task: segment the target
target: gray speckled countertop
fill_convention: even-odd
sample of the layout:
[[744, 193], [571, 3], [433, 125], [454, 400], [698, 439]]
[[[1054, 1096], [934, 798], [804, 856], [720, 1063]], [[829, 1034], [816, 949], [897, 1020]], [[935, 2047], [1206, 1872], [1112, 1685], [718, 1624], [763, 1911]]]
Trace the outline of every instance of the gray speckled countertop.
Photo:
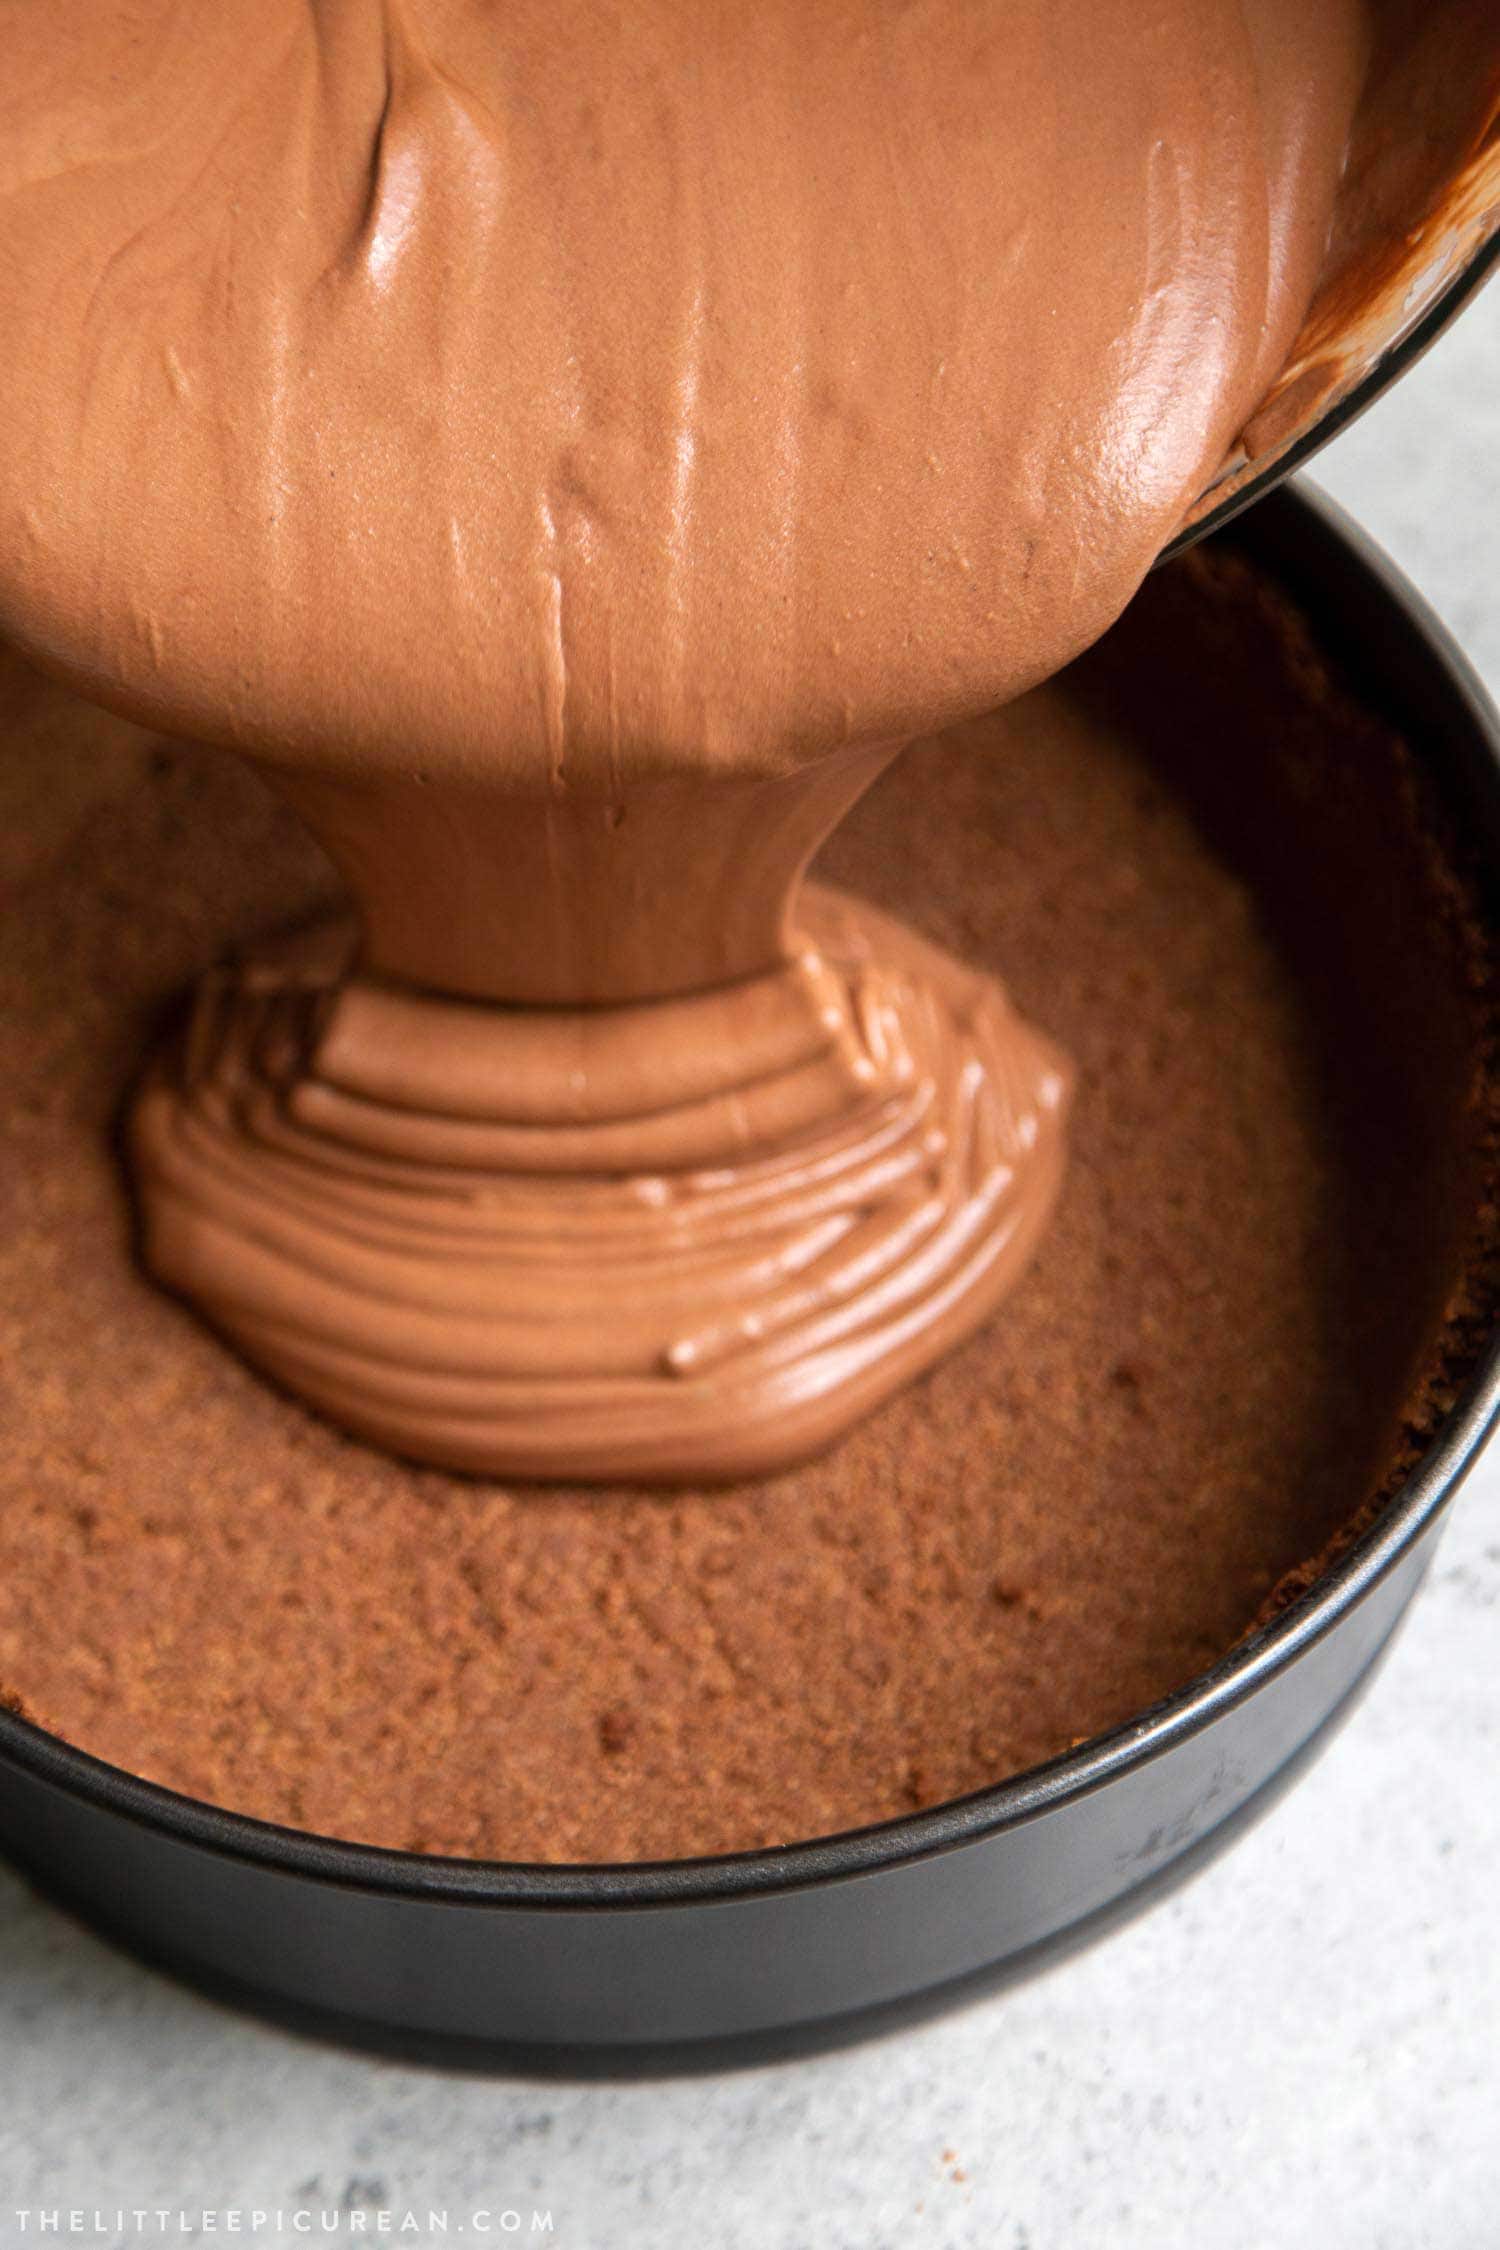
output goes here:
[[[242, 2238], [426, 2241], [483, 2238], [551, 2240], [572, 2250], [801, 2250], [966, 2244], [1011, 2250], [1494, 2250], [1500, 2231], [1500, 1451], [1474, 1473], [1409, 1628], [1364, 1703], [1315, 1769], [1234, 1851], [1144, 1920], [1009, 1994], [844, 2054], [717, 2078], [603, 2087], [457, 2078], [349, 2057], [262, 2028], [191, 1996], [108, 1950], [0, 1870], [0, 2243], [43, 2241], [44, 2216], [94, 2242]], [[1391, 550], [1500, 689], [1500, 287], [1481, 298], [1432, 356], [1318, 463], [1319, 477]]]

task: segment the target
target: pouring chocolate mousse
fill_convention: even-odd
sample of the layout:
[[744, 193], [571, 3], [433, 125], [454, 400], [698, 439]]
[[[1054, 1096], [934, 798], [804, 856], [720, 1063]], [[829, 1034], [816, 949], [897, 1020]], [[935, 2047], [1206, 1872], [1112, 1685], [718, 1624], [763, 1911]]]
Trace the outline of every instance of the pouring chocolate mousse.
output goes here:
[[1321, 283], [1372, 58], [1403, 36], [1409, 12], [1368, 0], [875, 6], [481, 5], [465, 0], [47, 8], [10, 0], [0, 110], [0, 630], [35, 662], [108, 708], [252, 758], [348, 878], [355, 924], [301, 933], [214, 977], [139, 1091], [130, 1134], [146, 1261], [253, 1361], [347, 1428], [415, 1458], [483, 1473], [600, 1479], [733, 1477], [812, 1453], [990, 1314], [1035, 1250], [1062, 1179], [1069, 1065], [993, 982], [858, 901], [801, 882], [811, 853], [910, 737], [996, 707], [1060, 668], [1115, 618], [1285, 364]]

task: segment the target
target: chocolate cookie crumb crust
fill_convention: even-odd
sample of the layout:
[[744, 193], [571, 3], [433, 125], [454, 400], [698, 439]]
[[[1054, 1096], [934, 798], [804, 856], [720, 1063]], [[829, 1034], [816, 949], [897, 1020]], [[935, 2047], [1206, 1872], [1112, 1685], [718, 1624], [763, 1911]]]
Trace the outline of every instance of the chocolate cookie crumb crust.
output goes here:
[[764, 1485], [666, 1495], [498, 1486], [411, 1468], [344, 1439], [254, 1376], [135, 1267], [114, 1129], [142, 1055], [194, 976], [221, 955], [328, 905], [333, 880], [290, 816], [233, 760], [159, 739], [93, 710], [0, 655], [0, 1113], [0, 1415], [0, 1685], [7, 1703], [97, 1755], [210, 1802], [350, 1839], [459, 1855], [554, 1861], [686, 1856], [821, 1835], [971, 1791], [1123, 1720], [1194, 1675], [1297, 1586], [1379, 1501], [1458, 1379], [1488, 1303], [1493, 1018], [1485, 938], [1405, 745], [1351, 696], [1284, 601], [1232, 555], [1202, 554], [1161, 573], [1098, 652], [1013, 710], [912, 749], [840, 833], [819, 870], [999, 976], [1081, 1067], [1059, 1216], [1030, 1277], [984, 1332], [819, 1463]]

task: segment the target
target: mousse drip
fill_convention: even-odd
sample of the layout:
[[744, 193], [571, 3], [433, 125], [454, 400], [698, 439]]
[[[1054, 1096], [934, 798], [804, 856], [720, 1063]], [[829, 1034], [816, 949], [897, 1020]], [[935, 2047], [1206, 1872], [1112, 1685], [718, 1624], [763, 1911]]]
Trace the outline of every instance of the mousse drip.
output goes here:
[[756, 1474], [810, 1452], [975, 1324], [1030, 1254], [1060, 1179], [1064, 1065], [1012, 1015], [997, 987], [872, 909], [809, 891], [803, 909], [804, 949], [782, 968], [711, 995], [586, 1013], [487, 1009], [339, 977], [340, 947], [320, 938], [203, 989], [184, 1048], [140, 1095], [132, 1127], [155, 1270], [204, 1303], [243, 1352], [352, 1430], [437, 1463], [534, 1476], [675, 1478]]

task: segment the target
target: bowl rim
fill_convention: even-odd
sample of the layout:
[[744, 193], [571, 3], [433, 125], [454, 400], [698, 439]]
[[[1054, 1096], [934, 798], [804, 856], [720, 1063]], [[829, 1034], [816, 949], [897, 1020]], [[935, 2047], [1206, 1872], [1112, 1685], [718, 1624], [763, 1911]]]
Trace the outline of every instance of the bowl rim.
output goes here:
[[1273, 491], [1355, 421], [1438, 340], [1459, 313], [1500, 268], [1500, 220], [1500, 215], [1428, 306], [1327, 409], [1259, 463], [1247, 463], [1244, 472], [1228, 478], [1223, 492], [1214, 500], [1212, 483], [1198, 499], [1203, 512], [1180, 524], [1162, 548], [1153, 567], [1160, 567], [1205, 537], [1214, 534]]
[[[1500, 1418], [1500, 1331], [1497, 1327], [1423, 1453], [1369, 1526], [1279, 1614], [1248, 1633], [1205, 1671], [1121, 1724], [1028, 1769], [958, 1798], [893, 1818], [781, 1846], [675, 1860], [546, 1863], [458, 1858], [356, 1843], [230, 1811], [144, 1779], [72, 1745], [6, 1706], [0, 1706], [0, 1774], [8, 1764], [97, 1809], [190, 1846], [288, 1877], [357, 1889], [374, 1895], [489, 1908], [615, 1911], [742, 1899], [883, 1872], [976, 1842], [1050, 1814], [1169, 1753], [1260, 1691], [1334, 1629], [1409, 1553], [1456, 1493]], [[1328, 497], [1301, 480], [1269, 501], [1269, 512], [1333, 541], [1424, 646], [1460, 718], [1486, 753], [1485, 773], [1500, 808], [1500, 714], [1451, 634], [1383, 550]]]

